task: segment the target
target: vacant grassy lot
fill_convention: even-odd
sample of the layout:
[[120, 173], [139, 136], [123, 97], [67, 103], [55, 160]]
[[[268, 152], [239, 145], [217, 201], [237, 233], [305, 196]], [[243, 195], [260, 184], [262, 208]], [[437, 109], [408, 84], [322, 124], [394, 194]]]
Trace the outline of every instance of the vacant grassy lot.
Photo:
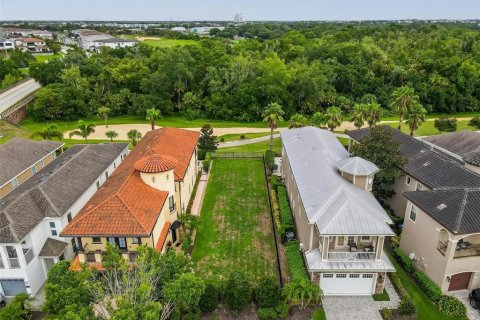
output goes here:
[[49, 60], [60, 58], [61, 58], [64, 56], [60, 53], [55, 53], [57, 54], [49, 55], [36, 55], [34, 56], [37, 61], [40, 62], [45, 62]]
[[276, 259], [274, 241], [263, 169], [263, 162], [258, 159], [215, 159], [206, 192], [200, 218], [192, 256], [196, 271], [200, 277], [217, 281], [224, 279], [233, 271], [242, 271], [252, 280], [265, 276], [277, 276]]
[[[443, 132], [439, 132], [434, 126], [434, 122], [432, 121], [425, 121], [419, 129], [414, 132], [414, 136], [428, 136], [440, 134]], [[474, 130], [474, 128], [467, 125], [469, 121], [457, 121], [457, 131], [466, 130]], [[410, 131], [407, 124], [403, 122], [402, 127], [402, 132], [407, 133], [405, 134], [410, 134]], [[388, 123], [388, 125], [389, 125], [396, 128], [398, 127], [398, 123]]]
[[142, 43], [146, 44], [153, 47], [166, 48], [177, 46], [192, 45], [199, 45], [198, 41], [193, 40], [175, 39], [166, 39], [160, 38], [155, 40], [151, 39], [150, 39], [142, 41]]
[[[218, 137], [218, 138], [220, 142], [222, 138], [224, 142], [230, 141], [241, 140], [241, 137], [243, 134], [244, 138], [242, 139], [253, 139], [270, 135], [270, 132], [258, 132], [257, 133], [253, 133], [233, 134], [226, 134]], [[279, 133], [276, 131], [274, 131], [274, 135], [275, 134]]]

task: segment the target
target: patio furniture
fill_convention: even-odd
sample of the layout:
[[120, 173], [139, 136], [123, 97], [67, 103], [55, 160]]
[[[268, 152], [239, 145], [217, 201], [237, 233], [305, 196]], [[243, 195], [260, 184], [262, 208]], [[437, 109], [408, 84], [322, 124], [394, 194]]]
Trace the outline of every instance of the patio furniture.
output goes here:
[[358, 252], [358, 249], [356, 244], [355, 243], [351, 243], [353, 244], [350, 244], [350, 252]]
[[369, 247], [365, 247], [364, 250], [366, 252], [370, 252], [373, 250]]

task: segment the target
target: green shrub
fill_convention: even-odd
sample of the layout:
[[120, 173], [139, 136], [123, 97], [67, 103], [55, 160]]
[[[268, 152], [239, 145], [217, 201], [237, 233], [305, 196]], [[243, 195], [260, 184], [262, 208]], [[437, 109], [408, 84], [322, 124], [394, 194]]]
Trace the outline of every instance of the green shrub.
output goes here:
[[457, 318], [462, 318], [466, 316], [466, 308], [464, 304], [460, 300], [453, 296], [442, 295], [439, 300], [438, 303], [439, 310], [446, 315]]
[[289, 305], [285, 303], [278, 304], [275, 308], [276, 311], [279, 319], [284, 319], [288, 317], [289, 315]]
[[252, 295], [252, 289], [250, 284], [245, 274], [238, 272], [233, 272], [229, 277], [226, 284], [225, 293], [225, 303], [229, 306], [234, 310], [240, 311], [251, 301]]
[[292, 231], [293, 233], [295, 230], [292, 212], [289, 203], [287, 195], [286, 187], [283, 185], [279, 185], [277, 188], [278, 197], [280, 212], [280, 218], [282, 225], [280, 232], [283, 240], [285, 240], [284, 236], [286, 232]]
[[[276, 192], [272, 189], [269, 190], [272, 203], [272, 210], [273, 212], [275, 225], [278, 230], [282, 229], [281, 228], [280, 211], [278, 203], [278, 200]], [[284, 236], [285, 235], [283, 235], [282, 240]]]
[[220, 291], [218, 287], [216, 285], [212, 284], [207, 284], [205, 290], [204, 294], [202, 295], [199, 303], [199, 307], [201, 311], [206, 312], [210, 312], [216, 309], [217, 306], [219, 301], [219, 297]]
[[308, 274], [303, 261], [303, 257], [300, 249], [298, 241], [290, 241], [286, 246], [286, 254], [288, 267], [292, 281], [299, 281], [303, 279], [309, 279]]
[[398, 236], [393, 236], [392, 238], [391, 236], [390, 242], [391, 248], [394, 249], [398, 248], [400, 244], [400, 237]]
[[277, 187], [280, 185], [284, 185], [279, 181], [279, 177], [275, 175], [274, 174], [271, 178], [271, 185], [273, 189], [277, 192], [278, 192]]
[[430, 299], [434, 301], [438, 301], [442, 295], [441, 289], [431, 280], [423, 273], [421, 272], [415, 272], [414, 277], [415, 280], [420, 287]]
[[398, 308], [399, 312], [405, 315], [410, 315], [414, 314], [416, 309], [413, 299], [407, 295], [406, 295], [402, 297], [398, 305]]
[[257, 314], [259, 318], [259, 319], [264, 320], [278, 319], [278, 315], [275, 309], [271, 307], [266, 307], [268, 308], [260, 308], [257, 310]]
[[246, 139], [246, 137], [243, 133], [241, 136], [240, 134], [240, 138], [241, 140]]
[[265, 152], [265, 162], [268, 169], [270, 173], [273, 172], [274, 167], [275, 163], [275, 155], [274, 151], [267, 149]]
[[198, 153], [197, 154], [198, 160], [205, 160], [206, 155], [207, 151], [206, 150], [198, 149]]
[[273, 307], [277, 305], [280, 300], [280, 290], [278, 282], [272, 278], [264, 277], [266, 278], [261, 279], [258, 284], [255, 291], [255, 300], [258, 306], [262, 308], [269, 307]]
[[380, 312], [384, 320], [390, 320], [392, 316], [393, 312], [391, 309], [385, 307], [381, 309]]
[[394, 255], [395, 257], [399, 262], [405, 270], [406, 272], [411, 274], [415, 272], [415, 268], [413, 263], [407, 255], [400, 250], [400, 248], [396, 248], [395, 250], [394, 248]]
[[327, 320], [325, 313], [323, 308], [318, 308], [313, 312], [311, 320]]
[[220, 142], [224, 142], [225, 140], [226, 139], [222, 137], [221, 139], [220, 137]]

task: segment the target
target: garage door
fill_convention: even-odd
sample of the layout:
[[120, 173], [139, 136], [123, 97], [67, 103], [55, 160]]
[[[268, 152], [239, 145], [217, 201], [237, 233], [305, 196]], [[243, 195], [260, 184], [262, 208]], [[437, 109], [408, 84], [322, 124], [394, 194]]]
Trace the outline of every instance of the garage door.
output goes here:
[[320, 286], [323, 291], [324, 295], [369, 295], [373, 293], [374, 284], [376, 279], [375, 274], [371, 273], [323, 273], [321, 279]]
[[14, 296], [20, 293], [26, 293], [27, 291], [25, 285], [25, 283], [23, 279], [10, 279], [8, 280], [0, 280], [0, 283], [6, 296]]
[[462, 273], [456, 274], [452, 276], [450, 281], [448, 291], [467, 289], [470, 281], [471, 275], [473, 273], [467, 272], [466, 273]]

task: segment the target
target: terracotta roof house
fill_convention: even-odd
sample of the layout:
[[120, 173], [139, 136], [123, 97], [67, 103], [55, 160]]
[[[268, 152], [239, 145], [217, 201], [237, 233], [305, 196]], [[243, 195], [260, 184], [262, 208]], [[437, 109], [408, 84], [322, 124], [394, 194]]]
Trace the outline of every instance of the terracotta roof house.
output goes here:
[[463, 130], [461, 131], [454, 132], [431, 136], [424, 137], [423, 140], [434, 145], [444, 152], [448, 152], [455, 156], [457, 156], [466, 163], [466, 167], [480, 174], [480, 131]]
[[56, 142], [47, 140], [41, 141], [37, 141], [19, 138], [15, 138], [0, 146], [0, 199], [16, 188], [54, 159], [61, 148], [65, 144], [62, 142]]
[[312, 127], [305, 127], [281, 132], [282, 144], [282, 172], [295, 222], [297, 236], [303, 249], [307, 268], [312, 280], [319, 284], [325, 295], [369, 295], [383, 291], [386, 273], [396, 271], [384, 252], [383, 247], [386, 238], [395, 235], [389, 226], [393, 222], [371, 193], [375, 173], [379, 171], [376, 165], [367, 160], [351, 156], [331, 132]]
[[177, 220], [178, 214], [185, 212], [193, 190], [198, 170], [196, 145], [199, 136], [198, 132], [174, 128], [161, 128], [147, 133], [107, 182], [97, 192], [62, 232], [62, 236], [75, 238], [79, 251], [73, 266], [85, 261], [100, 269], [107, 242], [118, 245], [125, 257], [133, 260], [139, 244], [150, 246], [162, 252], [178, 241], [178, 229], [181, 225]]
[[73, 259], [76, 246], [70, 240], [60, 236], [60, 232], [77, 214], [84, 205], [97, 190], [108, 178], [128, 153], [128, 146], [124, 143], [84, 145], [74, 145], [45, 166], [26, 181], [0, 200], [0, 291], [7, 296], [13, 296], [19, 293], [24, 292], [35, 294], [43, 284], [49, 268], [61, 259]]
[[[409, 162], [402, 168], [405, 175], [397, 179], [392, 187], [396, 194], [388, 202], [397, 214], [405, 217], [402, 231], [400, 247], [414, 261], [416, 268], [423, 272], [440, 287], [443, 292], [477, 288], [480, 284], [480, 175], [467, 168], [463, 158], [455, 154], [454, 148], [465, 149], [473, 146], [464, 144], [463, 133], [456, 133], [457, 141], [450, 146], [445, 142], [451, 138], [442, 137], [428, 140], [439, 141], [445, 149], [424, 141], [410, 137], [391, 127], [384, 127], [393, 132], [393, 139], [401, 143], [400, 150]], [[352, 139], [351, 143], [360, 143], [368, 133], [368, 128], [346, 132]]]

